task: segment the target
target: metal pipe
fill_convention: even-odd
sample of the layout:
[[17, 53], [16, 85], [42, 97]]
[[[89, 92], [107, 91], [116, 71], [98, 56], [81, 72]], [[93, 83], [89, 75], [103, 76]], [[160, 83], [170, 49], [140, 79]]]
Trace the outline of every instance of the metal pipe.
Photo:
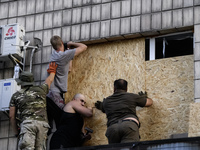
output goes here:
[[35, 48], [33, 48], [31, 53], [30, 64], [30, 72], [32, 72], [32, 65], [33, 55], [35, 51]]
[[25, 43], [27, 44], [24, 46], [23, 47], [24, 54], [24, 58], [23, 65], [24, 63], [23, 70], [24, 71], [25, 71], [25, 67], [26, 57], [26, 51], [27, 47], [30, 43], [30, 41], [26, 41]]

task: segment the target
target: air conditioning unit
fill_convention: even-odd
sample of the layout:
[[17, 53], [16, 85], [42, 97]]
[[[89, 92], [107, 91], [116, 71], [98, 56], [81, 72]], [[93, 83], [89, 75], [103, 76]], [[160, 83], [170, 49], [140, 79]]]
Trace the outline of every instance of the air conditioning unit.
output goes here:
[[12, 95], [17, 91], [21, 89], [21, 86], [16, 84], [18, 83], [14, 80], [16, 79], [11, 78], [9, 79], [4, 79], [0, 80], [0, 111], [10, 110], [9, 109], [9, 105]]
[[[6, 25], [0, 26], [0, 56], [5, 56], [9, 54], [16, 54], [20, 56], [21, 57], [23, 57], [23, 54], [21, 50], [20, 46], [24, 46], [25, 28], [18, 24], [8, 24], [10, 25]], [[17, 46], [12, 46], [14, 45], [19, 45]]]

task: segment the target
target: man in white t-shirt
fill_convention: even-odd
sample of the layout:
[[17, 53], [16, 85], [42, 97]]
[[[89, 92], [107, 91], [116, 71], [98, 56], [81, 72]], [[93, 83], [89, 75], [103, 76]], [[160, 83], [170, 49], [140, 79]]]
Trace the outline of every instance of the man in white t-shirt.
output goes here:
[[[70, 63], [73, 59], [73, 58], [81, 53], [87, 49], [87, 47], [85, 44], [72, 42], [68, 42], [67, 45], [63, 43], [62, 39], [58, 36], [53, 36], [50, 41], [52, 46], [54, 49], [50, 59], [50, 62], [54, 61], [58, 65], [55, 77], [53, 83], [52, 83], [48, 94], [47, 95], [47, 107], [48, 117], [50, 125], [52, 124], [52, 120], [55, 120], [56, 126], [58, 126], [60, 120], [60, 116], [63, 108], [65, 104], [63, 96], [67, 91], [67, 82], [69, 69]], [[73, 49], [70, 48], [74, 47], [73, 48]]]

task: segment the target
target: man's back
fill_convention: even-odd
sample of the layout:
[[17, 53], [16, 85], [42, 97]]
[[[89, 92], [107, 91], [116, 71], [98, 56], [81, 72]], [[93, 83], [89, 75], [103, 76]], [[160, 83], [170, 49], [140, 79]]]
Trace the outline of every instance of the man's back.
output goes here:
[[46, 106], [46, 95], [48, 91], [48, 85], [46, 84], [44, 84], [40, 86], [32, 86], [24, 88], [14, 94], [13, 95], [11, 99], [10, 105], [11, 107], [14, 106], [18, 108], [18, 116], [20, 116], [20, 118], [19, 118], [21, 122], [25, 120], [32, 120], [47, 121]]
[[58, 64], [57, 70], [56, 73], [54, 80], [54, 81], [51, 86], [51, 88], [50, 86], [51, 91], [60, 92], [58, 93], [66, 92], [67, 90], [67, 82], [69, 67], [69, 63], [73, 58], [75, 53], [75, 49], [70, 49], [72, 50], [67, 50], [63, 52], [61, 51], [58, 52], [54, 50], [50, 59], [50, 63], [52, 61], [56, 62], [56, 64]]
[[107, 125], [109, 126], [119, 120], [122, 119], [129, 117], [132, 117], [138, 120], [138, 118], [136, 114], [136, 106], [139, 106], [144, 107], [146, 103], [146, 98], [140, 96], [136, 94], [124, 92], [115, 92], [114, 94], [106, 98], [103, 102], [103, 107], [107, 116], [108, 120]]
[[107, 124], [107, 129], [106, 134], [105, 134], [108, 139], [109, 144], [114, 143], [120, 143], [135, 142], [139, 141], [139, 130], [140, 124], [139, 119], [136, 114], [136, 106], [145, 107], [151, 106], [153, 102], [152, 99], [147, 98], [147, 93], [145, 97], [145, 94], [139, 95], [131, 93], [127, 93], [127, 89], [128, 83], [125, 79], [119, 79], [114, 81], [114, 94], [110, 96], [103, 100], [103, 104], [100, 100], [95, 103], [96, 108], [101, 110], [106, 113], [108, 121]]

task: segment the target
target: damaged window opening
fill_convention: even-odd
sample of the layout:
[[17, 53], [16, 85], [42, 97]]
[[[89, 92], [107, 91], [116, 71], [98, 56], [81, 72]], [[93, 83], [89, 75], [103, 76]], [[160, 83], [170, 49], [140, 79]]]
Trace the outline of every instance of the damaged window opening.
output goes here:
[[149, 38], [145, 40], [145, 60], [152, 60], [166, 58], [180, 56], [189, 55], [193, 54], [193, 45], [194, 47], [193, 38], [193, 33], [191, 32], [184, 33], [173, 35], [163, 36], [161, 37]]

